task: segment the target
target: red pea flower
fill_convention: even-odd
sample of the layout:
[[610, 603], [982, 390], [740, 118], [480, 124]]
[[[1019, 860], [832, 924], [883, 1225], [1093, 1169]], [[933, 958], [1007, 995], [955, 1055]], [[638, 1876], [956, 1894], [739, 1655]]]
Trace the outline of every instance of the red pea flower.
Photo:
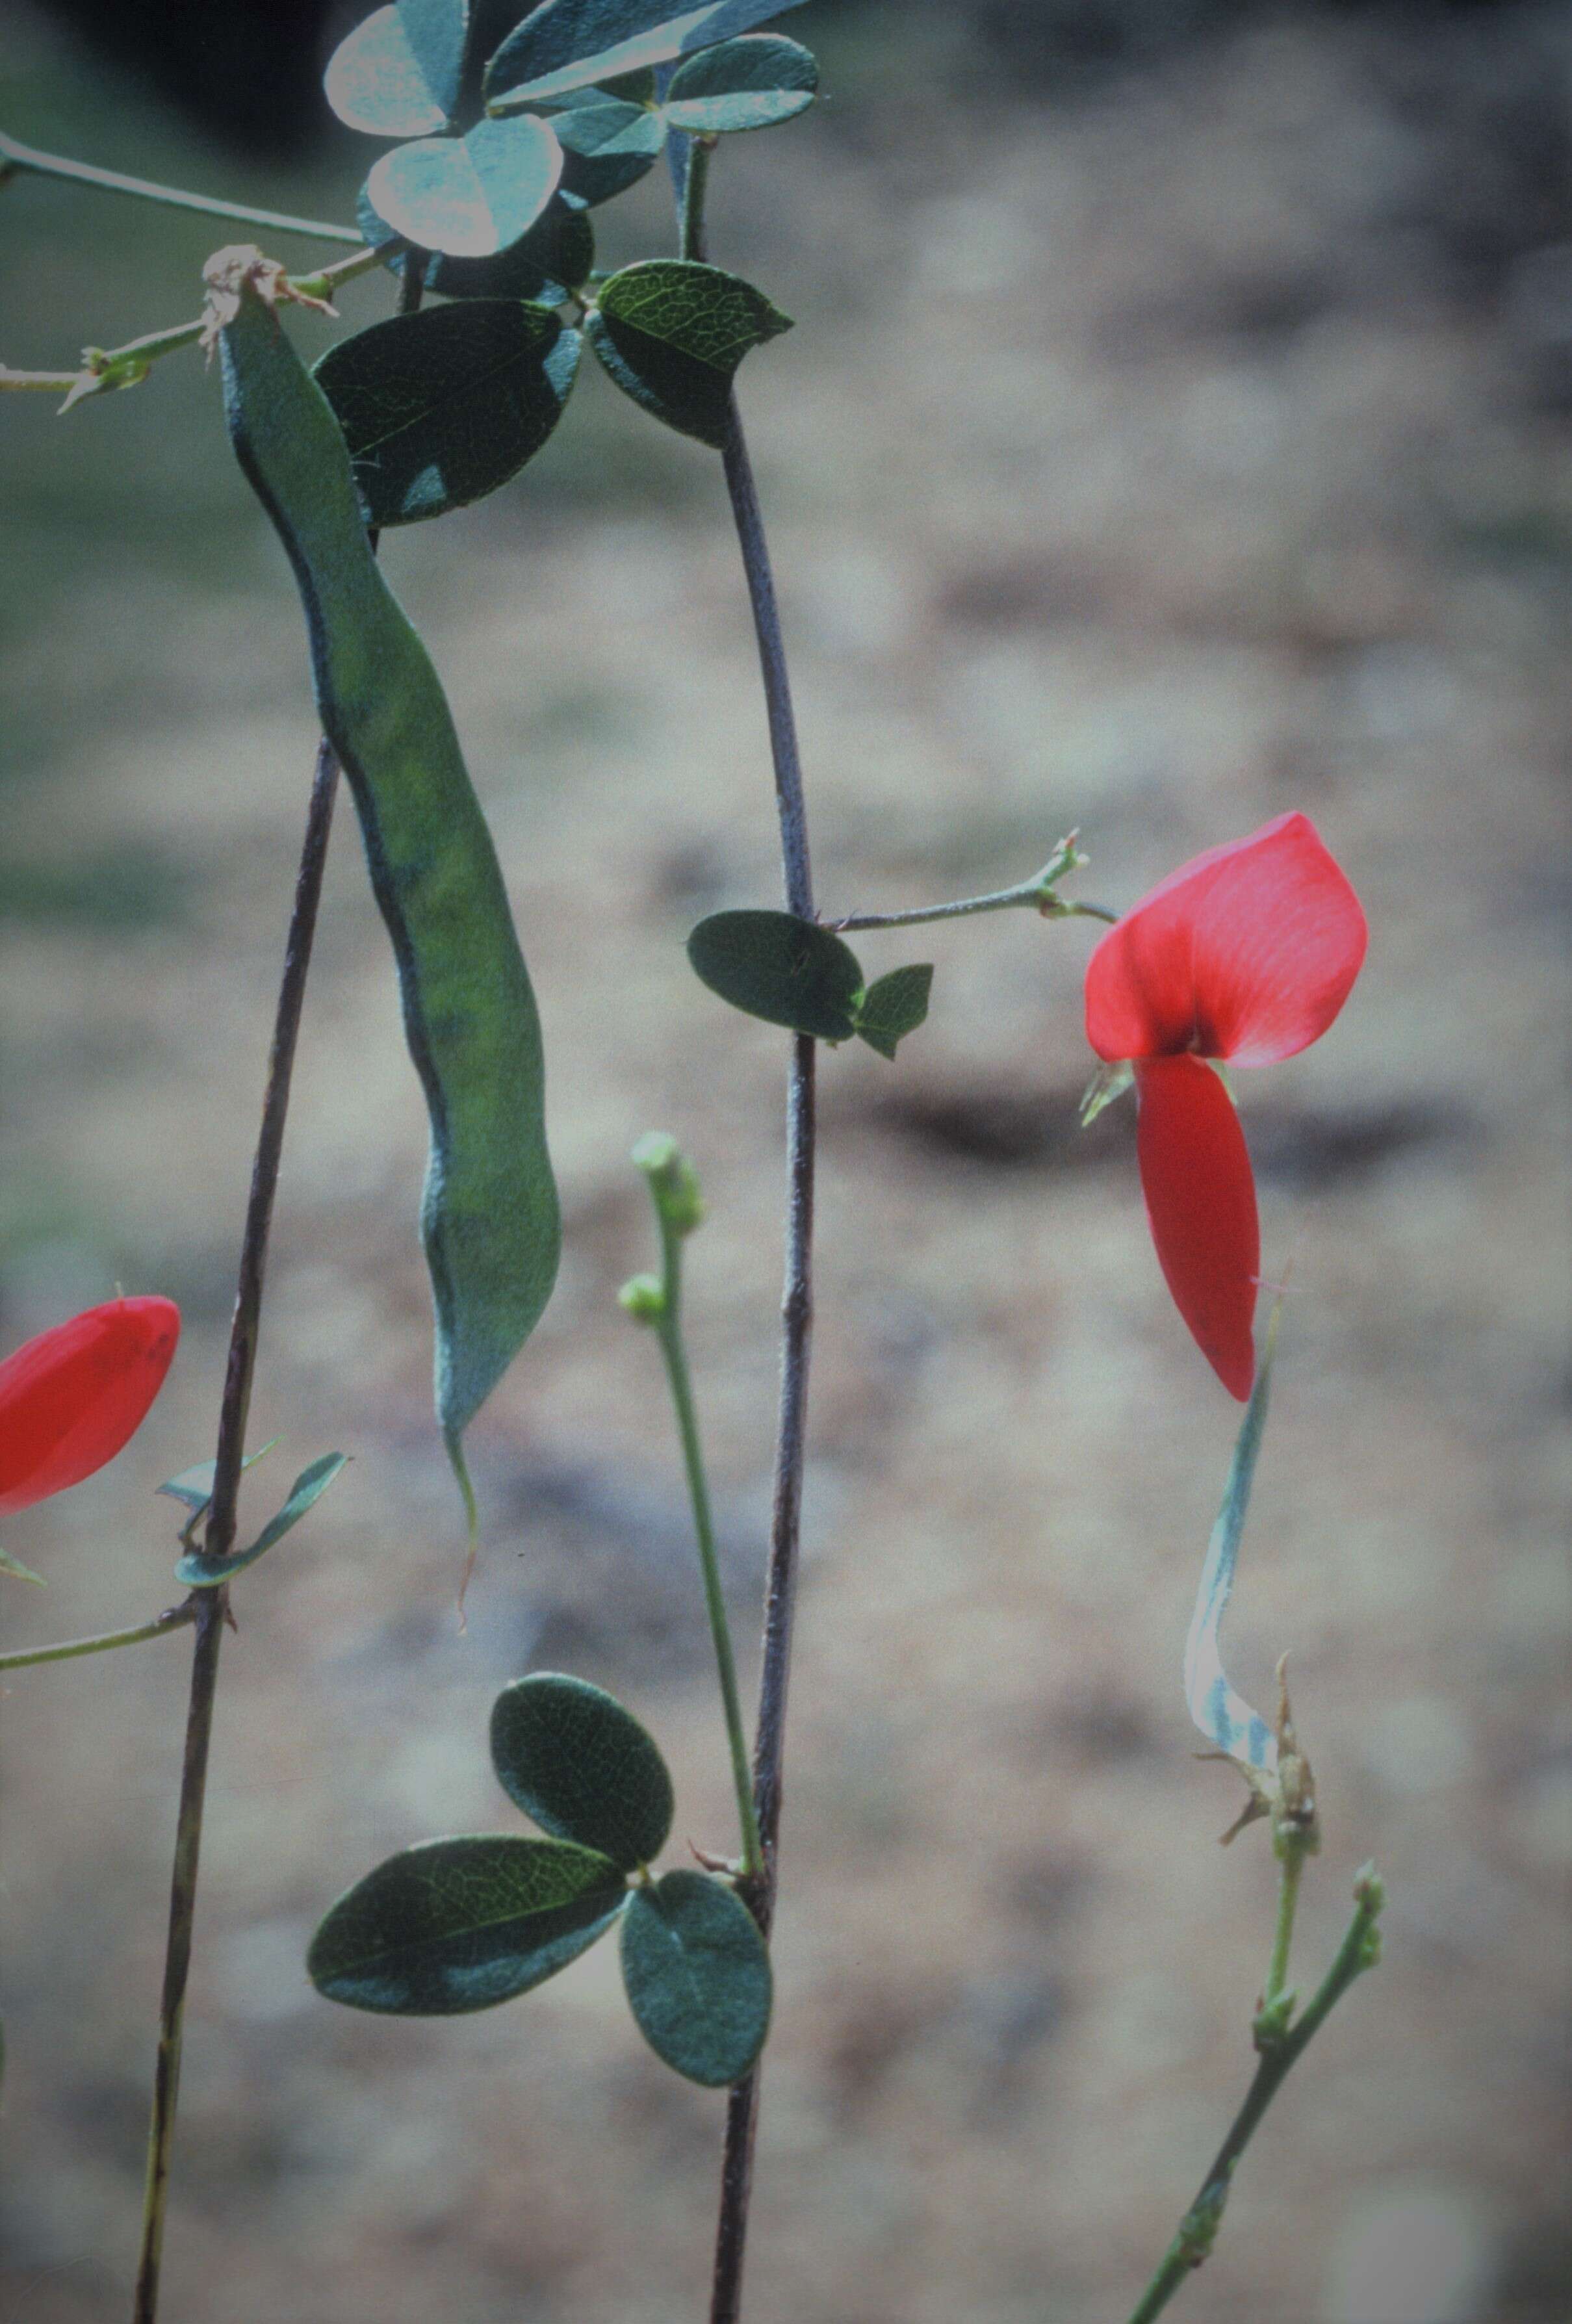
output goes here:
[[1353, 889], [1304, 814], [1291, 813], [1243, 839], [1198, 855], [1155, 887], [1104, 936], [1089, 960], [1085, 986], [1087, 1036], [1104, 1061], [1133, 1063], [1138, 1105], [1137, 1153], [1149, 1222], [1162, 1270], [1185, 1323], [1226, 1387], [1241, 1402], [1251, 1394], [1255, 1365], [1253, 1329], [1259, 1271], [1259, 1231], [1253, 1170], [1228, 1091], [1204, 1058], [1249, 1067], [1288, 1057], [1313, 1043], [1333, 1023], [1358, 973], [1368, 941], [1365, 917]]
[[82, 1481], [118, 1453], [139, 1426], [165, 1379], [178, 1341], [181, 1320], [176, 1304], [160, 1296], [120, 1299], [96, 1306], [27, 1342], [0, 1365], [0, 1514], [21, 1509]]

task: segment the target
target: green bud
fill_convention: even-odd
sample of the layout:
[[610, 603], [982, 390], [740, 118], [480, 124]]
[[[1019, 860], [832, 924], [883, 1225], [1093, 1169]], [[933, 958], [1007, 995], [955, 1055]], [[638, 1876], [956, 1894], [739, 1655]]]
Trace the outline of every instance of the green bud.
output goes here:
[[666, 1296], [660, 1281], [653, 1275], [642, 1274], [630, 1278], [621, 1288], [618, 1295], [620, 1305], [636, 1322], [656, 1325], [664, 1318], [666, 1312]]
[[681, 1236], [690, 1234], [702, 1222], [704, 1214], [698, 1178], [670, 1134], [652, 1131], [642, 1136], [633, 1147], [631, 1159], [649, 1181], [652, 1195], [663, 1222]]

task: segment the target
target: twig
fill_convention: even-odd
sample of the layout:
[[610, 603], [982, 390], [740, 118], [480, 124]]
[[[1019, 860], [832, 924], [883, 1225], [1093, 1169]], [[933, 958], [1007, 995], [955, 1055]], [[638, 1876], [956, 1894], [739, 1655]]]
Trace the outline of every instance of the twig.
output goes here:
[[198, 1609], [191, 1600], [140, 1626], [32, 1649], [21, 1649], [0, 1654], [0, 1672], [78, 1658], [160, 1637], [195, 1621]]
[[[764, 1859], [763, 1877], [740, 1886], [767, 1939], [772, 1925], [777, 1889], [786, 1719], [797, 1574], [813, 1305], [812, 1267], [815, 1149], [815, 1044], [810, 1036], [793, 1037], [786, 1102], [786, 1206], [782, 1322], [782, 1361], [758, 1710], [754, 1754], [754, 1801]], [[786, 662], [763, 521], [738, 406], [732, 397], [722, 457], [753, 613], [766, 704], [781, 839], [785, 899], [787, 909], [802, 918], [814, 918], [811, 866], [799, 753]], [[758, 2065], [729, 2095], [712, 2293], [711, 2324], [736, 2324], [740, 2302], [760, 2074]], [[677, 183], [682, 256], [702, 262], [705, 254], [703, 205], [712, 140], [672, 141], [672, 169]]]
[[364, 239], [357, 228], [309, 219], [173, 188], [33, 149], [0, 131], [0, 182], [13, 170], [79, 183], [99, 190], [135, 197], [165, 206], [315, 238], [357, 244]]
[[[1355, 1882], [1356, 1910], [1329, 1970], [1297, 2022], [1279, 2032], [1272, 2028], [1265, 2008], [1256, 2019], [1256, 2041], [1262, 2055], [1249, 2090], [1168, 2251], [1131, 2317], [1128, 2324], [1153, 2324], [1190, 2273], [1208, 2257], [1220, 2224], [1234, 2171], [1282, 2081], [1338, 2002], [1359, 1976], [1379, 1960], [1378, 1920], [1384, 1903], [1384, 1887], [1373, 1866], [1365, 1866]], [[1288, 1886], [1289, 1862], [1283, 1859], [1284, 1886]]]

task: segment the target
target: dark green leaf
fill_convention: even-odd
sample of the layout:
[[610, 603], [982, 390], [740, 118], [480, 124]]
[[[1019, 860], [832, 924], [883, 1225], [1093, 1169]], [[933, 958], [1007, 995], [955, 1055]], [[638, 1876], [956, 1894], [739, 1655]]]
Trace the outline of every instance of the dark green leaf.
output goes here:
[[636, 401], [667, 424], [718, 449], [724, 441], [729, 423], [731, 383], [736, 368], [749, 350], [790, 327], [790, 321], [754, 286], [718, 269], [688, 261], [646, 261], [624, 268], [606, 281], [584, 326], [592, 345], [611, 378]]
[[857, 1029], [857, 1011], [863, 990], [863, 973], [855, 954], [841, 938], [814, 924], [778, 911], [742, 910], [712, 915], [696, 926], [687, 941], [688, 958], [702, 981], [731, 1005], [753, 1016], [833, 1042], [846, 1039]]
[[494, 105], [506, 98], [510, 106], [533, 101], [660, 64], [749, 31], [797, 4], [799, 0], [704, 0], [683, 9], [673, 8], [672, 0], [546, 0], [519, 24], [493, 57], [486, 77], [486, 98]]
[[773, 1984], [768, 1954], [751, 1915], [732, 1890], [700, 1872], [680, 1869], [633, 1892], [623, 1922], [621, 1959], [628, 1996], [639, 2027], [655, 2052], [681, 2075], [705, 2087], [724, 2087], [741, 2079], [758, 2057], [768, 2031]]
[[387, 319], [336, 345], [317, 364], [314, 374], [332, 404], [349, 447], [363, 513], [367, 523], [384, 527], [431, 517], [477, 500], [509, 480], [541, 447], [558, 420], [573, 383], [583, 341], [551, 309], [501, 299], [473, 300]]
[[880, 977], [868, 988], [856, 1018], [856, 1033], [881, 1055], [893, 1061], [900, 1040], [922, 1025], [927, 1017], [933, 969], [931, 963], [901, 967]]
[[339, 1899], [318, 1925], [307, 1955], [308, 1973], [323, 1996], [363, 2011], [444, 2016], [486, 2008], [537, 1986], [584, 1952], [624, 1906], [628, 1893], [617, 1868], [597, 1853], [558, 1841], [504, 1836], [467, 1836], [428, 1841], [386, 1859]]
[[483, 258], [511, 246], [542, 214], [556, 190], [562, 166], [562, 155], [552, 129], [544, 121], [531, 117], [504, 122], [483, 119], [460, 138], [428, 138], [396, 147], [374, 164], [366, 182], [366, 196], [378, 215], [398, 234], [419, 247], [459, 257]]
[[533, 1328], [552, 1289], [560, 1246], [559, 1208], [544, 1137], [542, 1056], [538, 1015], [490, 835], [465, 770], [448, 709], [427, 651], [390, 593], [368, 545], [338, 423], [271, 311], [247, 285], [222, 336], [226, 411], [237, 456], [292, 558], [310, 632], [318, 715], [354, 792], [374, 890], [393, 944], [410, 1050], [428, 1102], [432, 1145], [422, 1221], [437, 1320], [437, 1407], [456, 1467], [463, 1431]]
[[467, 7], [464, 0], [396, 0], [398, 16], [404, 37], [426, 83], [449, 122], [457, 115], [465, 55]]
[[673, 1817], [672, 1778], [655, 1743], [639, 1720], [605, 1692], [575, 1676], [537, 1673], [513, 1683], [497, 1699], [492, 1718], [491, 1745], [498, 1777], [512, 1798], [546, 1832], [597, 1849], [626, 1871], [653, 1860], [667, 1840]]
[[336, 51], [325, 72], [325, 91], [334, 112], [350, 127], [382, 136], [423, 137], [446, 126], [446, 110], [422, 69], [398, 7], [389, 5], [377, 9], [347, 35]]
[[[446, 298], [509, 298], [553, 307], [559, 306], [588, 281], [594, 262], [593, 231], [584, 208], [565, 201], [560, 189], [544, 213], [517, 243], [489, 259], [464, 259], [424, 253], [426, 290]], [[402, 274], [409, 248], [377, 214], [363, 190], [357, 203], [357, 226], [372, 246], [392, 245], [384, 262], [393, 272]]]
[[210, 1558], [194, 1549], [181, 1559], [174, 1571], [177, 1581], [188, 1587], [217, 1587], [229, 1580], [234, 1573], [261, 1557], [298, 1524], [347, 1463], [348, 1456], [335, 1452], [317, 1460], [298, 1476], [286, 1502], [248, 1549], [234, 1554]]
[[775, 35], [745, 36], [699, 52], [678, 67], [667, 87], [664, 108], [669, 125], [691, 134], [712, 134], [758, 129], [786, 121], [809, 106], [818, 86], [818, 68], [811, 52], [797, 42]]
[[567, 199], [591, 208], [614, 197], [650, 170], [666, 140], [666, 123], [659, 111], [591, 90], [584, 101], [551, 115], [551, 124], [565, 152], [560, 190]]

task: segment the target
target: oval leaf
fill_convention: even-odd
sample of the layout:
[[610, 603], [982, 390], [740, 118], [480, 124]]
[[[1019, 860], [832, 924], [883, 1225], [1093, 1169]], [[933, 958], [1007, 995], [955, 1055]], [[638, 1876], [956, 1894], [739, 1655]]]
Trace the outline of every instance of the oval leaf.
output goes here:
[[466, 772], [446, 700], [424, 647], [391, 595], [368, 547], [343, 439], [328, 403], [301, 365], [276, 317], [247, 284], [222, 336], [226, 412], [238, 458], [288, 549], [300, 588], [311, 640], [318, 714], [355, 795], [375, 895], [393, 943], [409, 1047], [427, 1100], [432, 1147], [421, 1220], [437, 1319], [437, 1408], [456, 1468], [462, 1432], [535, 1325], [552, 1288], [560, 1247], [560, 1214], [543, 1130], [543, 1059], [536, 1006], [490, 835]]
[[717, 268], [685, 261], [648, 261], [623, 269], [605, 282], [584, 326], [592, 345], [611, 376], [633, 400], [670, 426], [719, 449], [729, 428], [731, 383], [737, 366], [749, 350], [790, 327], [790, 320], [752, 285]]
[[[506, 298], [553, 307], [562, 305], [587, 281], [594, 264], [594, 232], [584, 208], [565, 200], [560, 189], [544, 213], [519, 241], [489, 259], [465, 259], [423, 252], [426, 290], [449, 299]], [[402, 274], [409, 247], [377, 214], [363, 191], [357, 202], [357, 224], [366, 242], [375, 248], [389, 245], [384, 262], [391, 272]]]
[[818, 67], [811, 52], [798, 42], [777, 36], [761, 35], [733, 40], [699, 52], [677, 68], [667, 87], [664, 109], [669, 125], [691, 134], [717, 134], [767, 127], [794, 117], [812, 103], [818, 86]]
[[592, 90], [587, 101], [552, 115], [551, 124], [564, 151], [561, 192], [571, 201], [591, 208], [611, 198], [641, 178], [652, 167], [664, 144], [667, 129], [661, 113], [650, 107]]
[[639, 2029], [658, 2056], [685, 2078], [707, 2087], [724, 2087], [742, 2079], [759, 2054], [768, 2033], [772, 2003], [772, 1978], [768, 1955], [753, 1917], [731, 1889], [699, 1872], [681, 1868], [631, 1894], [621, 1930], [621, 1965], [630, 2003]]
[[712, 915], [694, 927], [686, 944], [690, 962], [702, 981], [724, 1000], [751, 1016], [835, 1043], [857, 1030], [857, 1011], [863, 990], [863, 973], [855, 954], [841, 938], [811, 922], [778, 911], [742, 910]]
[[867, 990], [856, 1016], [855, 1026], [858, 1036], [887, 1059], [894, 1060], [899, 1041], [924, 1023], [927, 1016], [933, 968], [930, 963], [900, 967], [876, 980]]
[[461, 257], [483, 258], [511, 246], [540, 216], [555, 193], [562, 167], [562, 154], [553, 130], [546, 122], [533, 117], [506, 122], [483, 120], [459, 139], [430, 138], [398, 147], [377, 161], [366, 180], [366, 195], [376, 212], [397, 234], [423, 248]]
[[485, 86], [488, 102], [515, 106], [655, 66], [745, 32], [798, 4], [798, 0], [708, 0], [678, 11], [669, 0], [543, 0], [503, 42], [488, 69]]
[[446, 126], [448, 115], [421, 67], [397, 5], [378, 7], [342, 42], [330, 60], [324, 78], [325, 93], [335, 114], [350, 127], [382, 136], [423, 137]]
[[657, 1857], [670, 1831], [674, 1806], [671, 1777], [656, 1743], [638, 1720], [604, 1691], [574, 1676], [538, 1672], [507, 1687], [495, 1702], [491, 1726], [492, 1752], [498, 1777], [510, 1796], [545, 1831], [595, 1849], [629, 1872]]
[[217, 1587], [229, 1580], [234, 1573], [261, 1557], [297, 1525], [347, 1464], [348, 1456], [335, 1452], [320, 1458], [298, 1476], [284, 1506], [247, 1549], [236, 1554], [212, 1558], [194, 1550], [181, 1559], [174, 1571], [177, 1581], [188, 1587]]
[[307, 1954], [308, 1974], [324, 1997], [365, 2011], [418, 2015], [455, 2015], [490, 2007], [542, 1982], [582, 1953], [623, 1909], [628, 1892], [615, 1867], [594, 1852], [555, 1840], [476, 1835], [433, 1840], [402, 1851], [376, 1868], [337, 1901], [319, 1924]]
[[466, 46], [467, 0], [395, 0], [402, 33], [426, 83], [448, 121], [454, 120], [458, 111]]
[[582, 341], [549, 308], [492, 298], [389, 318], [334, 346], [314, 369], [347, 441], [364, 521], [378, 527], [414, 521], [472, 503], [504, 484], [542, 447], [557, 422], [575, 378]]

